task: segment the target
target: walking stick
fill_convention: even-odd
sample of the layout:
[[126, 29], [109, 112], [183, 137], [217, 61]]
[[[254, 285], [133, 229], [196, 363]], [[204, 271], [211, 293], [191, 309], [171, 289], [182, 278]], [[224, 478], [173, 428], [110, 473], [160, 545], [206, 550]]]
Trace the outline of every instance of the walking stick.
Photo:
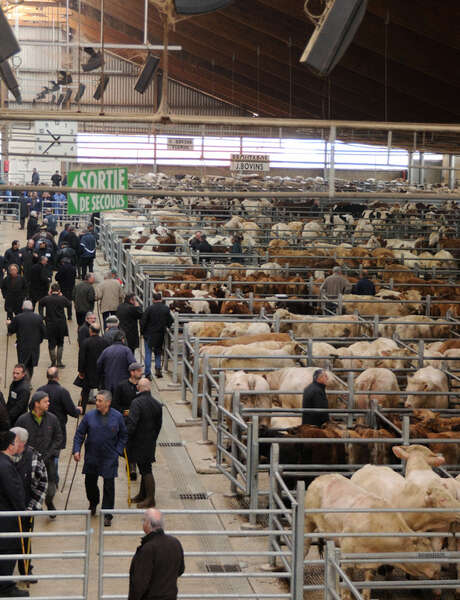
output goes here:
[[[61, 490], [61, 493], [63, 493], [66, 483], [70, 467], [72, 457], [72, 453], [70, 453], [66, 469], [64, 480]], [[75, 427], [75, 434], [76, 432], [78, 427], [81, 414], [77, 417], [76, 429]]]
[[7, 332], [6, 356], [5, 362], [5, 366], [4, 385], [3, 387], [6, 389], [7, 371], [8, 359], [9, 341], [10, 337]]
[[[19, 529], [21, 536], [20, 538], [21, 542], [21, 546], [22, 554], [24, 555], [26, 554], [24, 540], [23, 536], [23, 532], [21, 518], [20, 516], [17, 517], [18, 521]], [[29, 566], [30, 560], [28, 560], [24, 558], [24, 568], [26, 576], [29, 574]], [[28, 537], [30, 543], [30, 536], [29, 538]]]
[[128, 458], [126, 448], [124, 448], [124, 456], [126, 461], [126, 465], [128, 484], [128, 507], [131, 507], [131, 484], [130, 471]]
[[67, 510], [68, 503], [69, 501], [70, 495], [74, 481], [78, 466], [79, 462], [76, 462], [74, 471], [69, 489], [65, 505], [64, 510]]

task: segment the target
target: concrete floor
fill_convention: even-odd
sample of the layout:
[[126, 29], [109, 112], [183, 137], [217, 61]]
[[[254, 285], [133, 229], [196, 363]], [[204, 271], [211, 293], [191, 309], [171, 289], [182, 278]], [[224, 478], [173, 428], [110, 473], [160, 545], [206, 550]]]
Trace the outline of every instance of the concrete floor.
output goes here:
[[[163, 445], [158, 447], [154, 474], [157, 485], [157, 506], [161, 509], [187, 510], [200, 509], [236, 509], [241, 507], [237, 499], [228, 497], [229, 483], [221, 474], [203, 474], [214, 460], [214, 446], [199, 444], [201, 430], [199, 425], [180, 427], [191, 415], [189, 406], [178, 404], [180, 393], [166, 376], [160, 383], [160, 389], [153, 382], [151, 391], [164, 405], [164, 423], [159, 442], [184, 442], [181, 446]], [[186, 573], [207, 573], [206, 579], [182, 577], [179, 586], [181, 594], [193, 594], [199, 598], [204, 593], [221, 595], [230, 594], [240, 597], [244, 594], [285, 594], [289, 592], [287, 585], [272, 576], [226, 578], [209, 576], [205, 563], [240, 565], [242, 573], [257, 572], [267, 560], [264, 556], [220, 557], [221, 551], [254, 551], [258, 553], [269, 549], [266, 538], [249, 538], [244, 534], [235, 538], [224, 535], [227, 529], [239, 530], [248, 520], [238, 515], [193, 515], [185, 514], [167, 515], [166, 522], [168, 531], [223, 531], [221, 536], [178, 534], [186, 552], [215, 552], [213, 556], [195, 556], [186, 558]], [[50, 575], [50, 579], [30, 586], [31, 597], [46, 596], [67, 598], [81, 595], [81, 582], [77, 580], [56, 580], [55, 575], [82, 572], [81, 559], [65, 560], [66, 553], [84, 548], [84, 538], [69, 537], [68, 532], [84, 530], [84, 517], [70, 516], [59, 516], [53, 521], [46, 517], [36, 518], [36, 531], [48, 533], [63, 532], [60, 538], [38, 538], [33, 545], [33, 552], [62, 553], [63, 559], [34, 560], [36, 575]], [[134, 551], [141, 535], [141, 513], [134, 513], [114, 517], [112, 528], [105, 528], [105, 551]], [[69, 390], [76, 404], [79, 397], [79, 390], [72, 384], [77, 372], [78, 346], [76, 340], [76, 320], [69, 321], [70, 343], [66, 341], [63, 360], [67, 367], [60, 372], [61, 383]], [[55, 500], [56, 509], [64, 509], [74, 469], [72, 460], [65, 489], [61, 494], [62, 484], [69, 458], [76, 421], [70, 418], [67, 429], [68, 447], [60, 454], [59, 469], [61, 481]], [[98, 599], [98, 546], [99, 516], [91, 518], [93, 532], [91, 544], [89, 589], [87, 598]], [[80, 465], [77, 469], [68, 504], [68, 510], [88, 509]], [[22, 247], [26, 241], [24, 231], [18, 231], [18, 225], [2, 222], [0, 226], [0, 245], [2, 252], [9, 248], [13, 239], [18, 239]], [[128, 509], [128, 485], [124, 461], [120, 460], [118, 478], [116, 482], [116, 509]], [[32, 382], [34, 389], [47, 382], [45, 374], [49, 359], [46, 342], [41, 347], [40, 361]], [[105, 559], [105, 572], [128, 574], [130, 557], [113, 557]], [[103, 592], [126, 598], [128, 583], [127, 578], [107, 580]], [[5, 397], [16, 358], [14, 340], [10, 340], [6, 380], [3, 384]], [[182, 499], [179, 494], [206, 492], [208, 497], [203, 500]], [[6, 334], [0, 340], [0, 364], [6, 365]], [[100, 279], [106, 267], [101, 252], [94, 268]], [[133, 482], [131, 496], [137, 494], [138, 482]], [[130, 531], [135, 535], [115, 535], [115, 531], [125, 532]]]

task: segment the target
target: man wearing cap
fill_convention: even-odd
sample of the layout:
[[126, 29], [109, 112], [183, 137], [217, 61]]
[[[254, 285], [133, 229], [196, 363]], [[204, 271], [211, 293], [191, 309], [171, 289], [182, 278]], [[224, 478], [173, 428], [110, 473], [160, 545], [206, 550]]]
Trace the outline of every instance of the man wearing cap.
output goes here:
[[78, 358], [78, 377], [80, 381], [77, 385], [81, 384], [82, 390], [81, 399], [82, 413], [85, 414], [86, 409], [91, 389], [96, 389], [100, 388], [101, 378], [98, 371], [97, 362], [101, 354], [107, 346], [107, 342], [100, 336], [100, 325], [96, 323], [92, 323], [89, 327], [89, 337], [82, 342], [80, 346]]
[[107, 317], [106, 324], [106, 329], [103, 336], [106, 341], [109, 345], [113, 344], [116, 334], [121, 333], [123, 337], [124, 343], [126, 343], [126, 336], [124, 331], [119, 328], [119, 319], [115, 315], [111, 315]]
[[[116, 387], [113, 395], [112, 408], [119, 411], [124, 417], [126, 423], [132, 401], [138, 392], [137, 385], [143, 374], [144, 367], [140, 362], [135, 362], [130, 364], [128, 368], [129, 374], [129, 378], [120, 382]], [[128, 443], [127, 450], [130, 472], [130, 478], [135, 481], [137, 477], [135, 461], [131, 460], [130, 453], [130, 448]]]
[[[16, 435], [10, 431], [0, 432], [0, 511], [25, 511], [25, 490], [20, 476], [11, 458], [17, 453]], [[16, 538], [2, 537], [2, 533], [14, 533], [19, 531], [19, 522], [16, 516], [0, 518], [0, 554], [21, 554], [20, 536]], [[0, 597], [29, 597], [29, 592], [19, 589], [12, 580], [0, 580]], [[2, 560], [0, 562], [0, 576], [12, 576], [16, 563], [15, 559]]]
[[40, 226], [39, 226], [37, 213], [35, 210], [31, 210], [30, 215], [27, 222], [27, 227], [26, 231], [27, 235], [27, 239], [31, 239], [34, 235], [40, 231]]
[[[91, 513], [95, 515], [100, 496], [97, 482], [99, 476], [103, 476], [103, 492], [102, 509], [113, 509], [115, 492], [114, 478], [117, 477], [119, 456], [122, 456], [128, 437], [123, 417], [119, 412], [111, 408], [111, 393], [106, 390], [99, 390], [96, 396], [96, 410], [91, 411], [84, 416], [75, 434], [73, 446], [73, 451], [74, 460], [78, 462], [81, 457], [81, 448], [85, 440], [85, 451], [83, 471], [85, 478], [85, 487]], [[111, 526], [112, 515], [106, 514], [104, 520], [104, 526]]]
[[34, 367], [38, 364], [40, 353], [40, 345], [45, 336], [45, 329], [42, 317], [33, 312], [33, 306], [31, 300], [24, 300], [22, 307], [24, 312], [14, 317], [11, 321], [7, 321], [8, 327], [8, 335], [16, 334], [16, 343], [18, 362], [24, 365], [29, 372], [30, 378], [32, 378]]
[[124, 343], [124, 339], [122, 333], [118, 331], [115, 335], [113, 344], [106, 348], [102, 353], [97, 361], [97, 366], [99, 375], [104, 382], [104, 388], [113, 393], [118, 383], [129, 377], [129, 364], [136, 362], [132, 352]]
[[100, 307], [104, 323], [104, 329], [106, 326], [106, 322], [108, 317], [115, 314], [119, 305], [123, 298], [123, 294], [122, 287], [118, 280], [115, 278], [116, 272], [112, 271], [109, 271], [105, 273], [103, 282], [97, 286], [96, 293], [96, 298], [100, 303]]
[[56, 416], [48, 411], [49, 407], [49, 396], [44, 391], [37, 391], [32, 396], [29, 406], [29, 412], [22, 415], [16, 422], [16, 426], [24, 428], [28, 431], [30, 445], [40, 453], [46, 467], [48, 478], [48, 487], [45, 500], [48, 510], [56, 510], [53, 502], [56, 491], [56, 480], [57, 476], [55, 459], [59, 456], [60, 449], [63, 441], [63, 436], [60, 424]]
[[141, 321], [141, 332], [144, 337], [145, 361], [145, 376], [151, 380], [151, 372], [152, 350], [153, 349], [155, 360], [155, 371], [157, 379], [162, 377], [161, 366], [161, 356], [166, 328], [173, 324], [173, 319], [169, 309], [162, 301], [162, 297], [160, 293], [153, 293], [153, 302], [144, 312]]

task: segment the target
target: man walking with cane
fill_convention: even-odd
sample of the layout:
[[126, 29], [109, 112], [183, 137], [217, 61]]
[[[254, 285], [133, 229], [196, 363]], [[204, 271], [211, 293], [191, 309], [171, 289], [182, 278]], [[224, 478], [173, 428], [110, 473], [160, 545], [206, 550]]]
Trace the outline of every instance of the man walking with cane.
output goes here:
[[[115, 485], [114, 480], [118, 472], [118, 458], [122, 455], [128, 439], [127, 431], [122, 415], [111, 407], [112, 394], [106, 390], [99, 390], [96, 397], [96, 410], [91, 411], [84, 416], [75, 434], [73, 448], [74, 461], [79, 462], [81, 458], [81, 448], [85, 440], [85, 453], [83, 471], [85, 475], [85, 487], [91, 513], [95, 515], [100, 496], [97, 483], [99, 475], [103, 477], [103, 492], [102, 509], [113, 509], [115, 498]], [[104, 526], [111, 526], [112, 515], [106, 514], [104, 520]]]

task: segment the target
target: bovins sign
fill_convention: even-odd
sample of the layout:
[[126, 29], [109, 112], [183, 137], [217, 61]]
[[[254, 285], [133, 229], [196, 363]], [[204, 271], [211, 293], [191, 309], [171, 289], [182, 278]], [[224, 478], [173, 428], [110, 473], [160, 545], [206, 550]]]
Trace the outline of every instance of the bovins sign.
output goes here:
[[231, 154], [231, 158], [230, 167], [231, 171], [242, 172], [268, 172], [270, 168], [270, 159], [269, 155], [263, 154]]
[[[75, 171], [70, 171], [68, 175], [68, 183], [69, 187], [81, 188], [82, 190], [89, 189], [114, 190], [127, 189], [128, 185], [128, 172], [127, 168], [108, 168], [106, 169], [98, 169]], [[128, 196], [124, 194], [90, 194], [83, 192], [74, 192], [69, 194], [68, 203], [68, 214], [80, 214], [123, 209], [128, 207]]]

